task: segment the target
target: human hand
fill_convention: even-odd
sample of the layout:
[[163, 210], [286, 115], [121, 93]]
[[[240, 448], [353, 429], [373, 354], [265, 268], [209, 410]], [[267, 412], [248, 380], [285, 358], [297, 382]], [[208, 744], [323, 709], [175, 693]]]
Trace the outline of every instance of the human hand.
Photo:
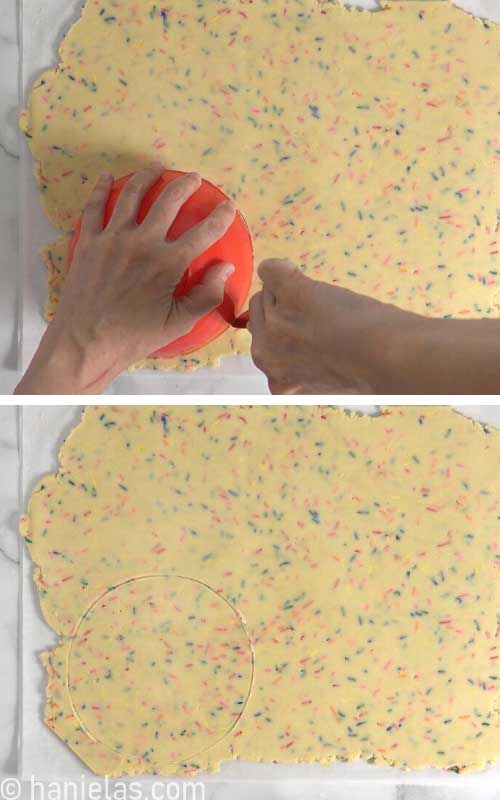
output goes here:
[[[266, 373], [272, 394], [290, 394], [373, 393], [393, 390], [395, 358], [406, 338], [424, 319], [395, 307], [345, 289], [308, 278], [291, 262], [284, 260], [266, 260], [259, 266], [259, 274], [263, 282], [262, 290], [251, 299], [249, 329], [252, 335], [252, 356], [257, 367]], [[397, 377], [404, 383], [404, 366], [399, 365]]]
[[102, 176], [90, 197], [83, 216], [81, 233], [70, 270], [66, 278], [56, 317], [49, 326], [30, 368], [18, 388], [17, 393], [81, 393], [101, 391], [123, 369], [190, 331], [197, 320], [222, 303], [225, 283], [235, 267], [225, 262], [216, 265], [206, 273], [201, 283], [181, 298], [173, 298], [175, 287], [191, 262], [224, 235], [234, 220], [235, 208], [232, 202], [222, 203], [204, 220], [175, 241], [165, 241], [165, 235], [185, 202], [200, 187], [201, 179], [196, 173], [180, 177], [166, 187], [140, 226], [136, 221], [143, 197], [165, 170], [163, 164], [155, 163], [135, 175], [124, 187], [109, 224], [103, 231], [104, 212], [112, 183], [112, 176]]

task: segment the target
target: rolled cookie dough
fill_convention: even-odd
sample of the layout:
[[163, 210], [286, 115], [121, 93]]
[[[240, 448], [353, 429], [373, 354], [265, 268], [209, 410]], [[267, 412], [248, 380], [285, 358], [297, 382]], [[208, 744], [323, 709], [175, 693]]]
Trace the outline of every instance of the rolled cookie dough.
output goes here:
[[[500, 29], [493, 23], [481, 22], [444, 0], [394, 2], [377, 12], [351, 10], [322, 0], [243, 0], [235, 5], [221, 0], [171, 0], [167, 4], [150, 0], [87, 0], [80, 21], [72, 27], [61, 45], [58, 68], [45, 72], [35, 84], [21, 121], [35, 160], [43, 207], [51, 220], [63, 231], [70, 232], [98, 175], [105, 170], [120, 176], [160, 156], [169, 167], [198, 171], [236, 198], [253, 232], [257, 262], [265, 257], [286, 256], [295, 260], [308, 274], [431, 316], [485, 317], [497, 315], [499, 255], [498, 239], [500, 64]], [[216, 362], [224, 355], [249, 351], [249, 336], [231, 332], [190, 358], [149, 363], [149, 367], [189, 369]], [[54, 315], [66, 269], [67, 243], [63, 238], [45, 254], [50, 270], [48, 316]]]
[[59, 645], [42, 656], [48, 675], [45, 723], [97, 774], [182, 773], [211, 770], [230, 759], [287, 763], [362, 759], [409, 768], [477, 769], [500, 758], [499, 693], [500, 435], [445, 408], [391, 408], [374, 417], [351, 415], [337, 408], [296, 407], [90, 407], [63, 447], [57, 474], [45, 477], [35, 490], [21, 528], [31, 551], [43, 615], [59, 637]]
[[79, 621], [67, 653], [67, 684], [73, 712], [89, 739], [100, 743], [118, 754], [136, 758], [139, 753], [146, 763], [150, 753], [154, 753], [153, 764], [170, 764], [188, 760], [219, 741], [234, 728], [244, 710], [251, 688], [253, 669], [253, 654], [248, 634], [237, 612], [222, 598], [202, 583], [183, 577], [157, 574], [130, 579], [110, 588], [93, 603]]

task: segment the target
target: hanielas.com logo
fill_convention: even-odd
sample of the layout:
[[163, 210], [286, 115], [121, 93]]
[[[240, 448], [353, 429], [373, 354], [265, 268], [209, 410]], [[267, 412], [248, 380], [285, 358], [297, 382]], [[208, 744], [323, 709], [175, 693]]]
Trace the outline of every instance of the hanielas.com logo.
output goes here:
[[0, 781], [0, 800], [205, 800], [205, 788], [204, 783], [184, 780], [174, 781], [131, 781], [111, 780], [106, 777], [102, 780], [89, 780], [83, 775], [80, 780], [43, 781], [32, 775], [29, 780], [22, 781], [17, 778], [5, 778]]

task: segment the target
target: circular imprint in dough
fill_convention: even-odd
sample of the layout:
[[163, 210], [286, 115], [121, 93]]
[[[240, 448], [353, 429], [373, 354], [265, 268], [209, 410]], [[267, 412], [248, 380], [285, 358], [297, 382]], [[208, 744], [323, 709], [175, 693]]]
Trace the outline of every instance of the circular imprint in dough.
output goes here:
[[238, 613], [223, 597], [200, 581], [178, 576], [156, 575], [136, 577], [111, 588], [97, 598], [78, 623], [69, 648], [67, 670], [68, 689], [74, 712], [88, 736], [121, 754], [160, 768], [188, 760], [217, 743], [234, 728], [243, 712], [250, 694], [253, 677], [253, 651], [247, 631]]

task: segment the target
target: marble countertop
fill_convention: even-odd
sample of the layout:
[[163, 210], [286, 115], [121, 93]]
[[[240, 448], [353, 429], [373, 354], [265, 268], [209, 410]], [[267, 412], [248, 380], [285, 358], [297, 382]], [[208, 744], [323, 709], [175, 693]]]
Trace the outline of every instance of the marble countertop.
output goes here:
[[0, 6], [0, 208], [0, 393], [10, 393], [16, 381], [19, 256], [18, 233], [18, 191], [19, 139], [17, 129], [18, 101], [18, 49], [16, 0], [2, 0]]

